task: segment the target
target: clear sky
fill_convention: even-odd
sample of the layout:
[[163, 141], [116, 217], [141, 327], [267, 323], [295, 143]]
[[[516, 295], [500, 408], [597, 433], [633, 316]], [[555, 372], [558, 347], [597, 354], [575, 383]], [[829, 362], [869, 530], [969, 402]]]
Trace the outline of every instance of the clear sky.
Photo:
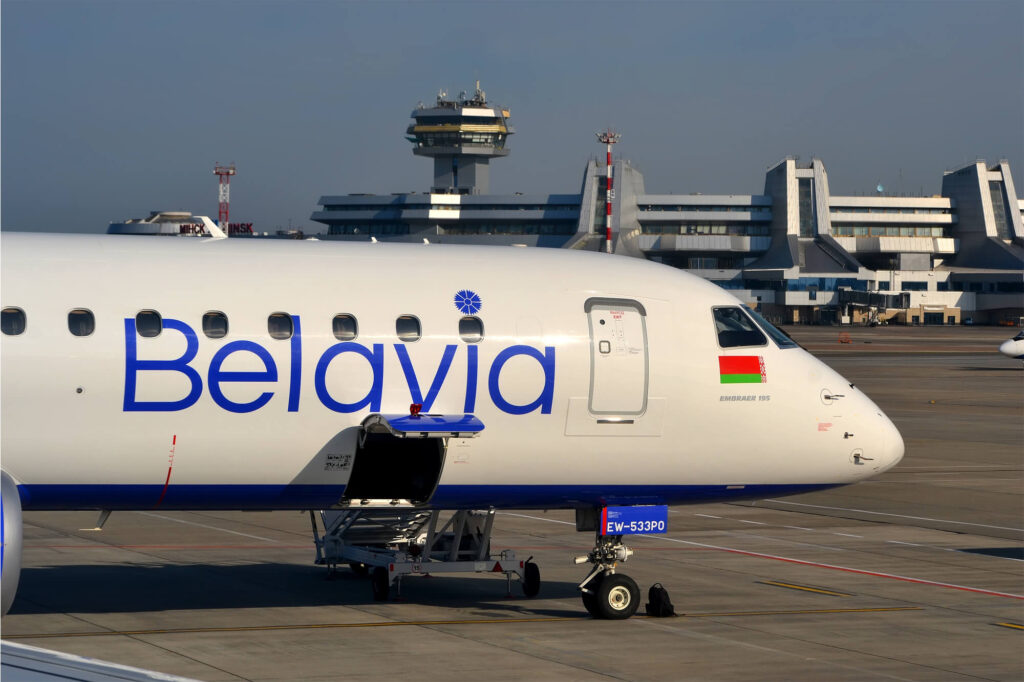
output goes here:
[[0, 224], [7, 230], [103, 232], [110, 221], [145, 216], [152, 210], [185, 210], [217, 217], [215, 162], [236, 162], [230, 217], [266, 232], [288, 226], [323, 229], [308, 219], [323, 194], [428, 190], [433, 162], [413, 156], [403, 134], [418, 101], [431, 103], [440, 87], [454, 95], [479, 79], [491, 102], [511, 108], [510, 156], [492, 162], [491, 189], [497, 194], [579, 192], [585, 160], [604, 153], [593, 133], [611, 125], [623, 135], [617, 151], [643, 171], [648, 193], [762, 193], [765, 169], [788, 155], [823, 158], [834, 194], [870, 193], [878, 183], [895, 192], [938, 194], [943, 171], [977, 159], [1009, 158], [1020, 196], [1024, 182], [1024, 1], [944, 2], [415, 2], [3, 0], [0, 4], [0, 200]]

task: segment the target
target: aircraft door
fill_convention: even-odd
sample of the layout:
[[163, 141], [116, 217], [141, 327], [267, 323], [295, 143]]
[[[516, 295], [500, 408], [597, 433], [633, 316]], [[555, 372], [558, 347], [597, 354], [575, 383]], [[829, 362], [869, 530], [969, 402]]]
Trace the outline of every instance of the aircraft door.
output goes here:
[[368, 499], [407, 500], [415, 504], [426, 502], [433, 494], [440, 479], [447, 447], [445, 438], [400, 438], [384, 433], [364, 433], [360, 436], [351, 474], [344, 493], [344, 498], [348, 500]]
[[645, 309], [639, 302], [623, 299], [594, 298], [586, 301], [585, 310], [588, 316], [591, 342], [591, 383], [588, 408], [592, 414], [639, 415], [646, 411], [647, 401], [649, 364]]

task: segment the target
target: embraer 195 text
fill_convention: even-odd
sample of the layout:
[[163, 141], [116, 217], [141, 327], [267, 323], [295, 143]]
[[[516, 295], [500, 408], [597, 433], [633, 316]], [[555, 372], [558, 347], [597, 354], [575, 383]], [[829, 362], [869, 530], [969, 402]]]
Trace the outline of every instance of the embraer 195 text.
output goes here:
[[889, 418], [861, 391], [717, 286], [673, 268], [638, 259], [552, 249], [300, 241], [9, 234], [2, 235], [2, 374], [3, 610], [14, 600], [20, 568], [22, 510], [99, 510], [101, 525], [112, 510], [309, 509], [318, 563], [371, 573], [372, 594], [381, 600], [404, 575], [445, 571], [494, 571], [520, 581], [528, 597], [540, 590], [539, 569], [508, 550], [492, 556], [489, 543], [496, 509], [576, 509], [577, 528], [596, 535], [593, 551], [576, 561], [593, 565], [580, 587], [586, 610], [600, 618], [627, 618], [641, 602], [638, 586], [616, 568], [632, 554], [622, 541], [629, 534], [666, 532], [668, 506], [794, 494], [857, 482], [891, 468], [903, 457], [903, 440]]

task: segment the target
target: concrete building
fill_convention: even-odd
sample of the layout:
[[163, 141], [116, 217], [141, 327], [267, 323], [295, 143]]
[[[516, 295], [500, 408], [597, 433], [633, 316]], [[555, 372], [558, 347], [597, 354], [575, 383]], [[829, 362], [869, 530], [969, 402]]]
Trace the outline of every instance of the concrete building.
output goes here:
[[[152, 211], [148, 217], [109, 222], [107, 234], [124, 234], [158, 236], [206, 237], [210, 234], [202, 222], [204, 216], [198, 216], [186, 211]], [[250, 237], [255, 236], [252, 223], [229, 223], [228, 232], [229, 236]]]
[[[1008, 163], [976, 162], [944, 174], [940, 196], [832, 196], [824, 163], [786, 158], [766, 171], [763, 195], [646, 194], [643, 175], [626, 160], [615, 161], [612, 229], [615, 254], [644, 257], [689, 270], [728, 289], [775, 321], [820, 323], [878, 321], [927, 324], [990, 323], [1019, 324], [1024, 313], [1024, 201], [1018, 199]], [[415, 154], [434, 158], [434, 178], [429, 192], [382, 195], [327, 195], [311, 218], [328, 226], [327, 239], [486, 243], [600, 250], [604, 234], [605, 168], [594, 159], [587, 162], [578, 194], [504, 195], [489, 193], [489, 161], [508, 154], [509, 110], [488, 105], [479, 85], [473, 97], [450, 100], [439, 94], [435, 107], [414, 109], [408, 132]]]
[[462, 92], [457, 100], [448, 100], [444, 90], [439, 93], [434, 107], [428, 108], [421, 103], [411, 114], [415, 122], [407, 128], [407, 139], [415, 145], [413, 154], [434, 159], [434, 179], [431, 192], [454, 194], [487, 194], [489, 190], [489, 162], [491, 158], [506, 156], [505, 141], [515, 131], [506, 123], [510, 112], [506, 109], [489, 107], [477, 80], [475, 94], [470, 99]]

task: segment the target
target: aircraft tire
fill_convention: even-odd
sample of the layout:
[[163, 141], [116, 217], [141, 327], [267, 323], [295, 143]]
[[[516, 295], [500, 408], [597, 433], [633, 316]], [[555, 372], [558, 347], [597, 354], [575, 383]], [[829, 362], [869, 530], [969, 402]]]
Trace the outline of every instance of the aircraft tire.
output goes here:
[[371, 576], [371, 588], [374, 601], [387, 601], [390, 587], [390, 580], [387, 569], [383, 567], [377, 567], [373, 569]]
[[632, 616], [639, 606], [641, 599], [640, 591], [635, 581], [627, 575], [621, 574], [606, 574], [596, 592], [596, 608], [599, 614], [598, 618], [614, 620], [626, 619]]
[[524, 565], [524, 573], [522, 583], [522, 587], [524, 595], [529, 598], [535, 597], [539, 592], [541, 583], [540, 578], [540, 573], [538, 565], [531, 561], [527, 561]]
[[602, 618], [599, 612], [597, 603], [598, 593], [605, 574], [601, 573], [596, 576], [588, 583], [587, 588], [591, 592], [581, 592], [581, 596], [584, 607], [591, 616], [595, 618]]

